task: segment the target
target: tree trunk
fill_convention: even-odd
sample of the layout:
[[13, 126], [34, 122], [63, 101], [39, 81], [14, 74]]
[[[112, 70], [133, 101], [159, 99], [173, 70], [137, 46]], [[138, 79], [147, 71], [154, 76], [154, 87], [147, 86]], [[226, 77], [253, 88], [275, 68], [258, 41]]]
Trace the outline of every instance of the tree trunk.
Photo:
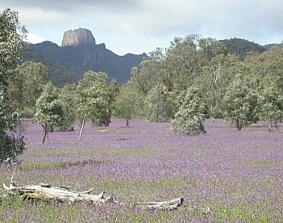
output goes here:
[[270, 124], [268, 128], [268, 132], [271, 133], [272, 123], [271, 121]]
[[44, 134], [42, 142], [44, 144], [48, 135], [48, 125], [46, 122], [43, 126], [44, 132]]
[[277, 131], [278, 130], [279, 130], [278, 122], [276, 120], [274, 125]]
[[83, 133], [85, 125], [86, 118], [86, 114], [85, 114], [83, 119], [81, 125], [80, 131], [79, 140], [82, 140]]
[[157, 111], [156, 118], [156, 122], [159, 122], [159, 106], [157, 106]]
[[67, 187], [62, 186], [58, 187], [53, 187], [48, 184], [33, 185], [21, 186], [17, 186], [14, 181], [12, 176], [9, 188], [3, 183], [4, 188], [8, 194], [21, 196], [23, 200], [40, 200], [48, 202], [49, 201], [63, 202], [74, 203], [83, 203], [95, 205], [105, 204], [110, 203], [125, 206], [125, 205], [138, 207], [142, 209], [149, 209], [170, 210], [174, 210], [181, 206], [184, 201], [183, 196], [172, 200], [157, 202], [152, 202], [130, 203], [121, 203], [114, 200], [112, 196], [105, 197], [105, 192], [100, 193], [102, 194], [94, 195], [90, 194], [93, 189], [86, 191], [78, 192], [80, 191], [72, 191]]
[[129, 126], [129, 119], [126, 119], [126, 126]]
[[241, 125], [239, 121], [236, 121], [236, 125], [239, 132], [242, 128], [242, 123]]
[[53, 133], [54, 132], [54, 128], [52, 124], [50, 127], [49, 125], [49, 130], [50, 128], [49, 132]]

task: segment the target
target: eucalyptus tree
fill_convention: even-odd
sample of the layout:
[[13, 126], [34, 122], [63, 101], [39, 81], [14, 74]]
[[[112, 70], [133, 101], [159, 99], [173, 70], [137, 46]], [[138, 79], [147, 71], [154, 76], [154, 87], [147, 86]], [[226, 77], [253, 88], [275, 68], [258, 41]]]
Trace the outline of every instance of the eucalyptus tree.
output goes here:
[[174, 114], [173, 113], [173, 102], [170, 93], [165, 86], [161, 84], [158, 84], [150, 90], [146, 98], [145, 103], [146, 113], [146, 117], [149, 121], [160, 122], [168, 121], [172, 118]]
[[25, 148], [23, 137], [19, 128], [20, 124], [17, 111], [11, 107], [11, 100], [8, 93], [9, 85], [11, 79], [15, 74], [15, 69], [17, 65], [17, 61], [20, 59], [20, 55], [24, 45], [23, 39], [25, 38], [26, 30], [22, 27], [20, 27], [18, 19], [18, 14], [10, 9], [6, 9], [0, 13], [0, 163], [9, 158], [11, 160], [16, 160], [16, 156], [22, 153]]
[[171, 130], [175, 133], [179, 133], [185, 135], [197, 135], [201, 133], [205, 133], [204, 122], [205, 120], [206, 106], [203, 99], [201, 95], [200, 89], [196, 86], [191, 86], [187, 91], [181, 105], [179, 109], [175, 115], [175, 117], [171, 122]]
[[225, 49], [224, 45], [213, 39], [209, 38], [202, 38], [198, 35], [191, 35], [184, 38], [176, 38], [172, 41], [170, 46], [166, 52], [166, 71], [167, 79], [172, 81], [171, 85], [173, 85], [175, 90], [179, 91], [184, 91], [188, 89], [193, 83], [195, 79], [201, 75], [203, 67], [207, 65], [216, 55], [225, 53]]
[[164, 56], [162, 53], [161, 49], [157, 48], [156, 51], [150, 53], [150, 56], [146, 59], [142, 61], [138, 67], [136, 67], [132, 68], [131, 73], [131, 81], [136, 84], [137, 88], [138, 88], [146, 95], [155, 85], [161, 81], [161, 74], [164, 70]]
[[243, 68], [242, 62], [236, 57], [232, 55], [228, 54], [227, 55], [223, 54], [218, 54], [211, 59], [206, 65], [202, 67], [201, 75], [194, 80], [194, 84], [199, 86], [201, 90], [204, 99], [208, 107], [208, 116], [215, 118], [224, 118], [224, 110], [223, 99], [229, 87], [235, 76], [239, 70], [238, 68], [242, 66]]
[[143, 100], [140, 95], [136, 88], [136, 86], [131, 82], [129, 82], [123, 86], [120, 90], [120, 91], [119, 95], [115, 98], [114, 107], [114, 113], [115, 117], [120, 118], [122, 118], [126, 120], [126, 126], [129, 126], [129, 121], [134, 118], [138, 116], [138, 110], [140, 109], [139, 102], [141, 100]]
[[236, 127], [239, 131], [245, 126], [247, 126], [257, 121], [258, 121], [258, 114], [259, 110], [258, 99], [258, 87], [260, 83], [260, 78], [256, 75], [252, 75], [244, 72], [236, 75], [236, 76], [230, 85], [228, 90], [225, 95], [223, 101], [225, 108], [225, 112], [224, 116], [226, 121], [231, 125]]
[[44, 86], [48, 83], [48, 70], [46, 66], [40, 63], [33, 62], [31, 61], [27, 61], [16, 68], [14, 77], [10, 81], [9, 91], [9, 95], [13, 102], [13, 106], [17, 108], [21, 111], [25, 108], [29, 108], [33, 110], [37, 99], [38, 99], [42, 91]]
[[271, 132], [271, 130], [272, 126], [273, 126], [277, 127], [277, 123], [283, 120], [283, 94], [280, 88], [280, 85], [278, 85], [278, 78], [270, 76], [266, 76], [262, 82], [262, 84], [259, 93], [258, 101], [260, 108], [260, 110], [259, 115], [261, 120], [267, 122], [269, 126], [267, 131]]
[[95, 125], [105, 124], [105, 126], [109, 125], [112, 111], [111, 110], [111, 105], [113, 98], [109, 86], [107, 82], [107, 74], [101, 72], [97, 73], [97, 72], [90, 71], [85, 74], [83, 79], [79, 81], [77, 89], [77, 109], [76, 113], [81, 122], [80, 133], [79, 139], [81, 140], [83, 136], [83, 133], [86, 121], [89, 120]]
[[42, 93], [40, 97], [37, 99], [36, 103], [36, 107], [35, 120], [42, 125], [44, 132], [42, 142], [44, 144], [48, 136], [48, 132], [50, 127], [55, 126], [62, 122], [64, 113], [63, 110], [62, 106], [59, 100], [59, 95], [58, 90], [57, 88], [53, 86], [51, 82], [49, 82], [44, 88]]
[[64, 115], [63, 120], [63, 121], [59, 123], [58, 127], [60, 131], [70, 131], [74, 130], [74, 125], [76, 117], [77, 102], [76, 98], [77, 88], [77, 84], [73, 83], [74, 84], [67, 84], [69, 83], [65, 84], [61, 90], [60, 89], [59, 99], [62, 105]]

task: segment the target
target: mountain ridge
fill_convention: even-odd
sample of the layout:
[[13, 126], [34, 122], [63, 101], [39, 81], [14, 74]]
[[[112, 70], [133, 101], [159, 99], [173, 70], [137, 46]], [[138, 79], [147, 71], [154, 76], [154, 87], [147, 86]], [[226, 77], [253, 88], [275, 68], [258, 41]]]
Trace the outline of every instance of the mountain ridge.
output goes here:
[[[146, 53], [140, 54], [136, 54], [128, 53], [124, 55], [118, 55], [109, 49], [107, 49], [104, 43], [97, 44], [90, 30], [81, 28], [79, 29], [71, 30], [64, 32], [62, 43], [62, 47], [50, 41], [46, 41], [36, 44], [26, 43], [26, 51], [23, 55], [23, 61], [31, 60], [45, 64], [49, 69], [53, 69], [54, 73], [50, 73], [50, 78], [55, 85], [60, 86], [66, 83], [76, 81], [83, 77], [84, 73], [90, 70], [107, 73], [110, 80], [115, 78], [119, 83], [124, 83], [130, 79], [130, 71], [133, 66], [138, 66], [143, 59], [147, 57]], [[64, 75], [68, 76], [65, 82], [61, 77], [59, 82], [55, 77], [60, 77], [60, 74], [56, 73], [56, 70], [64, 70]], [[59, 67], [55, 69], [51, 66], [56, 66]]]
[[[24, 54], [23, 61], [32, 60], [36, 62], [40, 62], [47, 66], [49, 70], [49, 78], [54, 84], [60, 87], [66, 83], [75, 82], [82, 78], [84, 73], [90, 70], [107, 73], [110, 80], [115, 78], [119, 83], [124, 83], [130, 80], [130, 74], [131, 68], [140, 64], [140, 62], [148, 57], [145, 53], [139, 54], [127, 53], [123, 55], [119, 55], [108, 49], [104, 43], [97, 44], [95, 39], [91, 31], [80, 27], [79, 29], [69, 30], [63, 33], [62, 47], [50, 41], [46, 41], [36, 44], [26, 43], [26, 51]], [[256, 52], [261, 53], [275, 47], [282, 47], [282, 44], [269, 44], [264, 46], [244, 39], [236, 38], [220, 40], [218, 42], [222, 42], [230, 53], [239, 56], [242, 60], [251, 52]]]

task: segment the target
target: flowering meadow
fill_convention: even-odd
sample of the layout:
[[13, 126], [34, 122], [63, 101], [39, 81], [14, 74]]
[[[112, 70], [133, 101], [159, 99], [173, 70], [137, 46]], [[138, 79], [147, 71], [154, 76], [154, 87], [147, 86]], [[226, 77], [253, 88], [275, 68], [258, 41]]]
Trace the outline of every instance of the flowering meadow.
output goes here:
[[[109, 128], [93, 128], [87, 124], [83, 140], [79, 141], [78, 126], [74, 132], [58, 132], [50, 133], [46, 144], [41, 144], [42, 134], [41, 126], [29, 120], [24, 122], [27, 149], [21, 158], [22, 162], [15, 172], [15, 182], [20, 185], [46, 183], [56, 186], [64, 185], [81, 192], [93, 187], [95, 195], [104, 191], [108, 195], [112, 195], [118, 201], [131, 204], [143, 201], [160, 201], [173, 199], [179, 197], [184, 197], [184, 203], [179, 209], [172, 211], [142, 210], [130, 205], [114, 205], [94, 206], [82, 204], [65, 204], [22, 201], [16, 197], [4, 198], [0, 200], [0, 222], [48, 222], [52, 223], [67, 222], [238, 222], [283, 222], [283, 125], [279, 126], [281, 130], [277, 130], [269, 133], [266, 126], [258, 124], [240, 131], [228, 127], [223, 120], [206, 120], [205, 127], [208, 133], [197, 136], [183, 136], [170, 134], [169, 123], [150, 123], [142, 121], [132, 121], [129, 127], [125, 127], [124, 120], [113, 120]], [[8, 184], [14, 168], [2, 165], [0, 169], [0, 184], [4, 183]]]

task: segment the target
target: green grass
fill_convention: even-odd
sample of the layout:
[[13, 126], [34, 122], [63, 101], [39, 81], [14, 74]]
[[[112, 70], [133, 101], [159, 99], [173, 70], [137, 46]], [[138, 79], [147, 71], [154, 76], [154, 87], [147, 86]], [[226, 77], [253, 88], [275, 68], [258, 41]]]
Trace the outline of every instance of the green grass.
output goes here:
[[68, 168], [74, 166], [78, 166], [83, 167], [87, 165], [98, 165], [106, 163], [105, 161], [100, 161], [94, 160], [88, 159], [90, 160], [84, 160], [72, 162], [61, 162], [43, 163], [39, 163], [27, 162], [25, 163], [21, 166], [22, 170], [42, 170], [51, 169], [64, 168]]

